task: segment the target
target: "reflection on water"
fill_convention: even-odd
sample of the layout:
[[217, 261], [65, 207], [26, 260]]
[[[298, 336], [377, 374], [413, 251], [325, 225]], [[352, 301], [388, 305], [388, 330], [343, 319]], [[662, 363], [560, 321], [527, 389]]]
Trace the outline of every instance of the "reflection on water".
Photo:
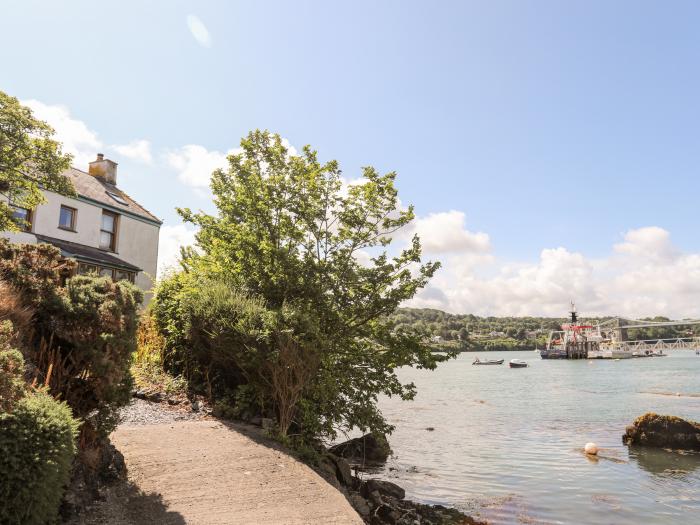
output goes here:
[[[700, 420], [700, 357], [679, 352], [664, 359], [573, 361], [544, 361], [532, 352], [498, 353], [497, 359], [522, 358], [532, 365], [525, 369], [511, 369], [505, 366], [472, 367], [473, 354], [465, 354], [434, 371], [401, 370], [402, 380], [415, 382], [418, 387], [418, 398], [409, 404], [396, 399], [382, 399], [381, 406], [387, 418], [397, 427], [390, 441], [395, 454], [380, 473], [405, 487], [409, 497], [428, 503], [450, 504], [495, 523], [575, 523], [579, 524], [700, 523], [700, 455], [651, 450], [630, 449], [621, 444], [625, 427], [638, 416], [649, 411]], [[581, 453], [584, 443], [594, 441], [603, 449], [597, 461]]]
[[636, 461], [638, 465], [649, 473], [660, 476], [669, 476], [679, 479], [683, 479], [686, 475], [691, 474], [700, 467], [700, 453], [683, 451], [660, 450], [643, 447], [630, 447], [629, 454], [630, 459]]

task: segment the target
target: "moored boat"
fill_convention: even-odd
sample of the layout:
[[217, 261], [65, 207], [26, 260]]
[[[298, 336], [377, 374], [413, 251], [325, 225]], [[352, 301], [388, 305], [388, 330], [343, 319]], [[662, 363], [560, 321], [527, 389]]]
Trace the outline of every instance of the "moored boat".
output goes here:
[[512, 368], [523, 368], [528, 367], [528, 366], [527, 362], [519, 359], [514, 359], [509, 362], [509, 366]]
[[495, 360], [486, 360], [482, 361], [477, 356], [471, 365], [499, 365], [503, 364], [504, 360], [505, 359]]

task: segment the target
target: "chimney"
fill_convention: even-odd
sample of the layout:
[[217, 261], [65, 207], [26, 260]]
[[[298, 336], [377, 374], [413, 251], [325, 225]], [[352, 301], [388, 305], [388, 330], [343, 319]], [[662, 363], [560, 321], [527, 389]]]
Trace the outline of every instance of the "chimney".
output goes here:
[[89, 163], [89, 174], [96, 177], [109, 184], [116, 185], [117, 163], [109, 159], [105, 159], [103, 153], [98, 153], [95, 161]]

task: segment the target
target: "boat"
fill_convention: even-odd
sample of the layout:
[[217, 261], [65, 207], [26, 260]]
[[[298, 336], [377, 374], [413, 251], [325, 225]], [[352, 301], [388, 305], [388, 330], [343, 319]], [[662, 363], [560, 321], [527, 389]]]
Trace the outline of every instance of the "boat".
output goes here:
[[546, 347], [540, 353], [541, 359], [627, 359], [633, 357], [633, 353], [621, 340], [614, 328], [608, 328], [604, 331], [600, 323], [596, 326], [580, 323], [574, 303], [572, 301], [569, 322], [561, 325], [561, 329], [550, 332]]
[[524, 361], [519, 359], [514, 359], [509, 362], [510, 369], [511, 368], [523, 368], [528, 367], [528, 363]]
[[477, 356], [471, 365], [499, 365], [503, 364], [504, 360], [505, 359], [495, 360], [487, 360], [481, 361]]

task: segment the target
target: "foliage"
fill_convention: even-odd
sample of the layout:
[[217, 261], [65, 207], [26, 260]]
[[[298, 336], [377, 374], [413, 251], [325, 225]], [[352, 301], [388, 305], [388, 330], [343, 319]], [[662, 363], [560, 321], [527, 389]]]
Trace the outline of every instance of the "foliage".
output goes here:
[[10, 346], [10, 342], [13, 336], [12, 329], [12, 325], [10, 321], [2, 321], [0, 324], [0, 412], [11, 412], [19, 399], [21, 399], [26, 393], [26, 384], [24, 378], [24, 363], [23, 358], [20, 352]]
[[31, 336], [26, 339], [25, 356], [35, 368], [36, 380], [48, 386], [52, 395], [67, 402], [79, 418], [92, 413], [89, 423], [93, 430], [102, 435], [109, 433], [115, 424], [116, 409], [128, 401], [130, 382], [128, 370], [131, 353], [135, 350], [135, 338], [138, 316], [138, 306], [142, 299], [142, 292], [130, 283], [92, 276], [76, 276], [63, 281], [74, 263], [61, 260], [59, 249], [46, 245], [17, 245], [0, 238], [0, 278], [14, 287], [24, 303], [30, 305], [34, 311]]
[[[339, 427], [385, 432], [390, 429], [375, 405], [379, 394], [413, 398], [415, 386], [401, 384], [394, 370], [405, 365], [432, 368], [446, 356], [432, 354], [419, 336], [409, 330], [395, 334], [382, 319], [423, 287], [438, 268], [438, 263], [421, 264], [421, 244], [415, 236], [406, 248], [388, 254], [393, 234], [413, 220], [413, 208], [401, 209], [394, 184], [395, 174], [380, 175], [371, 167], [364, 168], [362, 184], [344, 185], [337, 162], [319, 163], [316, 153], [307, 146], [299, 156], [290, 155], [279, 136], [257, 130], [241, 141], [242, 153], [230, 156], [228, 169], [213, 172], [211, 185], [219, 215], [214, 216], [185, 209], [178, 210], [184, 220], [198, 225], [197, 248], [183, 253], [184, 272], [167, 277], [158, 287], [154, 308], [155, 318], [166, 339], [166, 363], [184, 370], [189, 379], [207, 380], [219, 393], [247, 384], [256, 390], [265, 409], [272, 409], [283, 435], [287, 420], [294, 431], [310, 437], [333, 437]], [[363, 266], [358, 258], [369, 254], [369, 262]]]
[[[34, 118], [30, 109], [21, 105], [17, 99], [0, 91], [0, 193], [12, 203], [23, 208], [32, 209], [45, 201], [40, 189], [48, 190], [67, 195], [76, 195], [70, 180], [60, 174], [70, 166], [71, 156], [63, 153], [60, 144], [51, 138], [55, 132], [48, 124]], [[0, 200], [0, 231], [20, 229], [24, 225], [14, 221], [12, 207], [4, 200]]]
[[56, 519], [64, 488], [69, 479], [72, 461], [76, 453], [76, 438], [79, 422], [74, 419], [68, 406], [44, 393], [35, 393], [25, 397], [18, 402], [13, 413], [0, 413], [0, 503], [0, 524], [41, 525], [52, 522]]

